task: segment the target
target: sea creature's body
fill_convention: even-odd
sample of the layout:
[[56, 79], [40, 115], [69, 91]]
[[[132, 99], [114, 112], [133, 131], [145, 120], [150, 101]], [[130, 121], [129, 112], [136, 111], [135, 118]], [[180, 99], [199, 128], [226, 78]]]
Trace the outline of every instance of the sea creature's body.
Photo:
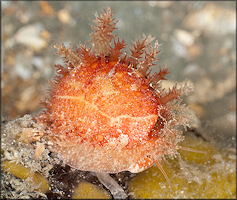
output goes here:
[[55, 81], [51, 83], [51, 89], [50, 96], [43, 104], [46, 110], [37, 117], [45, 124], [49, 132], [48, 137], [58, 155], [64, 162], [77, 169], [98, 172], [114, 173], [124, 171], [136, 173], [146, 169], [155, 163], [159, 166], [159, 159], [165, 155], [172, 156], [177, 154], [178, 144], [183, 139], [182, 132], [176, 129], [179, 125], [187, 126], [190, 117], [185, 106], [180, 104], [180, 97], [191, 90], [188, 86], [176, 85], [171, 89], [167, 91], [162, 88], [161, 82], [169, 72], [166, 67], [151, 75], [151, 67], [157, 59], [155, 57], [158, 52], [158, 41], [154, 47], [149, 43], [153, 40], [150, 36], [134, 43], [134, 47], [130, 49], [130, 55], [122, 52], [125, 46], [124, 40], [115, 40], [116, 36], [112, 34], [117, 22], [113, 22], [111, 11], [109, 7], [100, 17], [96, 16], [96, 26], [92, 26], [94, 31], [91, 35], [92, 39], [90, 49], [81, 44], [74, 50], [70, 45], [68, 49], [64, 46], [54, 45], [59, 50], [58, 54], [64, 56], [67, 68], [57, 64], [58, 74]]

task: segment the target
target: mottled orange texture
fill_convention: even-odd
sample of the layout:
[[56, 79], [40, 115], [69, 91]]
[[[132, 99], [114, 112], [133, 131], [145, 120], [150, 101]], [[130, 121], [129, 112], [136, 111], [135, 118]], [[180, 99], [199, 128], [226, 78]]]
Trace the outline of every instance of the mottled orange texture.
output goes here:
[[188, 126], [189, 115], [185, 106], [180, 104], [180, 98], [183, 94], [187, 94], [189, 90], [188, 86], [178, 88], [176, 84], [171, 90], [167, 91], [162, 88], [161, 82], [169, 72], [166, 67], [151, 75], [151, 68], [157, 60], [155, 56], [159, 53], [157, 40], [154, 47], [150, 44], [152, 37], [143, 37], [141, 41], [137, 40], [130, 49], [130, 54], [122, 52], [126, 45], [124, 40], [115, 40], [117, 36], [112, 34], [116, 24], [109, 7], [99, 18], [97, 14], [94, 23], [91, 44], [89, 48], [81, 44], [74, 50], [70, 44], [68, 50], [62, 43], [62, 46], [54, 45], [58, 50], [58, 54], [64, 56], [66, 68], [60, 65], [56, 65], [58, 75], [53, 83], [51, 82], [50, 96], [41, 104], [46, 108], [44, 112], [37, 116], [44, 124], [48, 131], [47, 137], [52, 143], [59, 157], [66, 163], [77, 169], [82, 170], [113, 173], [127, 170], [136, 173], [149, 167], [165, 155], [173, 156], [177, 154], [178, 142], [183, 140], [182, 132], [176, 129], [179, 125]]

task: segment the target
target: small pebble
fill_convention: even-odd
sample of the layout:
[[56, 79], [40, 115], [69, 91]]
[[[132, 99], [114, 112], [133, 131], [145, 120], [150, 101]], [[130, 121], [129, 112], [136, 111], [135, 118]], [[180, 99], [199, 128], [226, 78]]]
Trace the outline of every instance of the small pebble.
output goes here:
[[47, 47], [48, 45], [45, 39], [41, 37], [41, 25], [39, 24], [30, 24], [32, 25], [27, 25], [19, 29], [16, 33], [14, 37], [9, 40], [8, 41], [8, 45], [12, 46], [15, 44], [23, 44], [23, 45], [28, 47], [37, 52], [38, 52]]
[[195, 39], [193, 35], [187, 31], [179, 29], [178, 28], [175, 32], [175, 35], [179, 42], [185, 46], [190, 46], [194, 44]]
[[65, 23], [63, 24], [67, 24], [70, 23], [71, 19], [70, 13], [67, 11], [69, 10], [63, 9], [59, 11], [58, 10], [57, 16], [60, 22]]
[[192, 29], [202, 31], [209, 35], [209, 36], [213, 35], [217, 35], [218, 36], [227, 34], [232, 33], [230, 34], [235, 34], [236, 30], [236, 13], [235, 9], [226, 8], [222, 6], [217, 5], [213, 3], [207, 3], [202, 9], [192, 12], [185, 18], [183, 24], [185, 28]]

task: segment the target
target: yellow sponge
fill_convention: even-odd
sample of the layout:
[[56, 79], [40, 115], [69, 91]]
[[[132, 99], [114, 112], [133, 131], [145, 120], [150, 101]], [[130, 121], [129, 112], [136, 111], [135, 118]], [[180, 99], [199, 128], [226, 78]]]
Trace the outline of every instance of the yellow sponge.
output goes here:
[[100, 187], [93, 184], [85, 181], [81, 181], [78, 185], [74, 191], [74, 193], [72, 197], [74, 199], [111, 199], [111, 197], [108, 192]]
[[37, 172], [33, 172], [29, 169], [21, 164], [13, 162], [7, 161], [3, 161], [1, 164], [3, 170], [6, 171], [19, 178], [22, 179], [32, 178], [33, 182], [38, 186], [36, 190], [39, 191], [43, 192], [41, 193], [46, 193], [49, 189], [49, 185], [47, 179], [41, 174]]
[[210, 144], [195, 138], [187, 137], [185, 141], [179, 145], [198, 150], [204, 151], [207, 153], [199, 153], [181, 150], [179, 149], [181, 156], [172, 160], [168, 158], [165, 162], [162, 162], [162, 166], [170, 180], [171, 184], [171, 189], [158, 167], [154, 166], [138, 174], [129, 181], [128, 188], [130, 197], [135, 199], [146, 198], [150, 199], [159, 198], [236, 198], [236, 172], [235, 165], [236, 159], [226, 154], [221, 152]]

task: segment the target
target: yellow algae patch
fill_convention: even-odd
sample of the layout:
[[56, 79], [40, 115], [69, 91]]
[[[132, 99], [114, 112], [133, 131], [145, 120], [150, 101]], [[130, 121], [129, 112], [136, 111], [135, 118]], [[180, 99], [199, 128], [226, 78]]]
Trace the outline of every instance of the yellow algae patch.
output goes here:
[[80, 182], [76, 188], [75, 187], [74, 193], [72, 197], [74, 199], [111, 199], [111, 197], [108, 192], [100, 187], [88, 182], [84, 181], [83, 181], [81, 182]]
[[49, 185], [47, 179], [41, 174], [37, 172], [33, 173], [33, 181], [38, 187], [39, 185], [39, 188], [35, 190], [40, 191], [42, 192], [45, 193], [49, 190]]
[[[166, 162], [162, 162], [162, 166], [170, 180], [172, 189], [170, 188], [168, 183], [160, 171], [158, 167], [154, 166], [138, 174], [128, 182], [128, 187], [130, 198], [136, 199], [145, 198], [149, 199], [164, 198], [236, 198], [236, 170], [235, 166], [236, 158], [227, 154], [223, 153], [209, 144], [198, 139], [190, 138], [187, 137], [185, 142], [181, 145], [187, 147], [207, 152], [205, 154], [185, 151], [180, 149], [181, 158], [167, 159]], [[196, 144], [194, 145], [189, 145], [187, 144]]]
[[33, 172], [28, 168], [22, 165], [23, 164], [16, 163], [9, 161], [3, 161], [1, 164], [3, 170], [8, 172], [17, 177], [21, 179], [24, 179], [31, 178], [33, 182], [36, 186], [36, 190], [39, 191], [43, 192], [41, 193], [46, 193], [49, 189], [49, 185], [47, 179], [41, 174], [37, 172]]
[[210, 165], [215, 163], [215, 161], [212, 156], [215, 154], [220, 153], [219, 150], [209, 143], [204, 141], [193, 136], [188, 136], [184, 138], [186, 139], [178, 144], [181, 146], [196, 150], [202, 151], [205, 153], [198, 153], [184, 150], [180, 150], [178, 151], [180, 154], [182, 159], [192, 162], [201, 164], [206, 165]]

